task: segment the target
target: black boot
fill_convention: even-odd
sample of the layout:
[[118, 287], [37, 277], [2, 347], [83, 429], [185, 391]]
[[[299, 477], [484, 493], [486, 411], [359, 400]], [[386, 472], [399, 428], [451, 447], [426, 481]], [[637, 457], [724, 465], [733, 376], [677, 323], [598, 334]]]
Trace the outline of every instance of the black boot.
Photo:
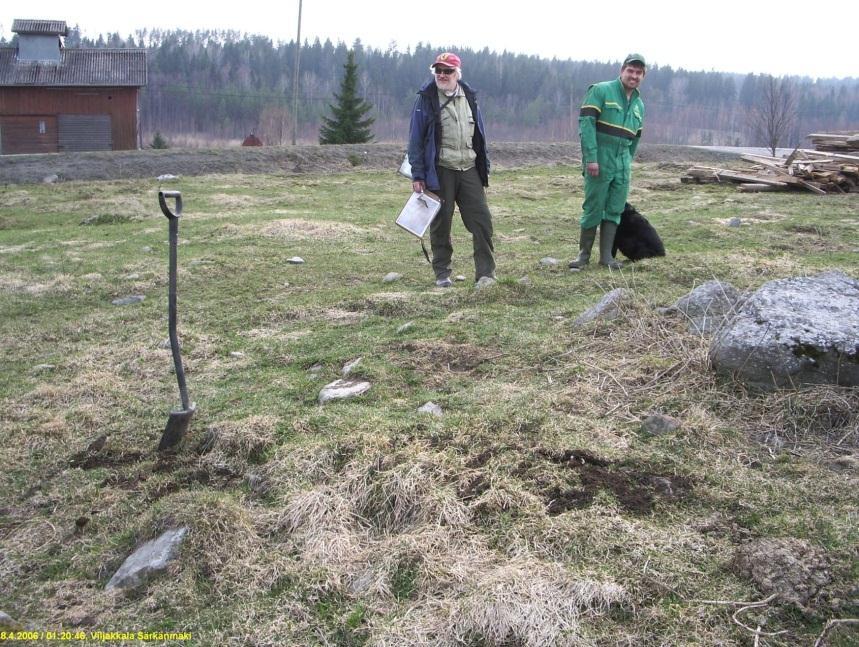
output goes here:
[[569, 268], [580, 269], [589, 264], [592, 247], [596, 237], [596, 227], [591, 228], [581, 228], [579, 246], [579, 253], [576, 259], [567, 264]]
[[618, 225], [613, 222], [607, 220], [603, 220], [600, 225], [600, 264], [611, 269], [622, 269], [622, 263], [618, 262], [612, 255], [612, 249], [616, 232]]

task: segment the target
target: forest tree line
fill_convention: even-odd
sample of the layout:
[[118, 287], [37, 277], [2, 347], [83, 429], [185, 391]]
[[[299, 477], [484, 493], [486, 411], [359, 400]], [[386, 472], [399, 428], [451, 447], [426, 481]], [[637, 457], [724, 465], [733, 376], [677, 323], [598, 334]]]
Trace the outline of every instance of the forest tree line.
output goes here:
[[[148, 49], [148, 85], [141, 90], [141, 125], [145, 145], [157, 131], [167, 137], [204, 142], [241, 139], [253, 131], [268, 145], [290, 143], [295, 117], [299, 143], [318, 142], [320, 126], [338, 89], [349, 50], [354, 50], [359, 76], [358, 91], [372, 106], [374, 140], [400, 142], [407, 138], [409, 115], [418, 87], [430, 77], [429, 66], [438, 52], [449, 48], [462, 55], [464, 79], [477, 89], [491, 139], [498, 141], [567, 141], [578, 139], [578, 108], [589, 84], [617, 77], [620, 63], [547, 59], [514, 53], [420, 44], [403, 52], [393, 42], [387, 50], [318, 40], [301, 45], [298, 111], [294, 116], [291, 102], [296, 42], [276, 43], [266, 37], [223, 31], [141, 30], [124, 38], [115, 33], [95, 40], [81, 38], [79, 28], [72, 28], [65, 40], [65, 47], [135, 47]], [[648, 68], [642, 91], [647, 110], [645, 139], [654, 143], [705, 145], [761, 145], [751, 117], [762, 98], [766, 75], [690, 71], [655, 65]], [[813, 79], [793, 77], [786, 80], [795, 95], [796, 118], [782, 146], [807, 145], [804, 136], [810, 132], [859, 129], [859, 79]]]

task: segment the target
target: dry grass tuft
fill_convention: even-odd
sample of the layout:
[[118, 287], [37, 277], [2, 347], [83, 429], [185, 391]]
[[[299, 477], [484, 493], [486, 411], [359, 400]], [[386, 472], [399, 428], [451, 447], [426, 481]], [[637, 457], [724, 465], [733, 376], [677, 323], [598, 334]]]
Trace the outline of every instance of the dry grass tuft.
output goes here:
[[367, 318], [367, 314], [362, 312], [358, 312], [336, 308], [329, 308], [317, 313], [316, 317], [326, 320], [332, 325], [344, 326], [357, 324]]
[[255, 415], [241, 420], [220, 422], [209, 427], [207, 431], [214, 436], [215, 440], [212, 455], [221, 454], [227, 457], [234, 458], [249, 462], [258, 462], [262, 460], [266, 453], [274, 447], [278, 441], [277, 428], [279, 421], [278, 417], [266, 415]]
[[64, 535], [63, 529], [47, 520], [40, 519], [24, 520], [17, 526], [5, 531], [2, 540], [3, 550], [0, 550], [0, 579], [4, 582], [12, 582], [26, 578], [27, 566], [33, 560], [44, 559], [56, 551]]
[[470, 517], [467, 507], [459, 500], [451, 487], [444, 487], [444, 483], [452, 481], [453, 475], [438, 463], [439, 455], [426, 452], [409, 455], [381, 456], [368, 460], [359, 460], [347, 466], [343, 475], [343, 494], [351, 503], [358, 518], [375, 532], [383, 534], [401, 532], [416, 525], [433, 524], [457, 527], [466, 524]]
[[140, 524], [139, 543], [151, 539], [168, 529], [186, 526], [190, 529], [182, 548], [181, 569], [190, 568], [213, 582], [215, 594], [224, 599], [240, 591], [245, 595], [267, 588], [270, 579], [272, 555], [264, 549], [264, 543], [257, 530], [254, 511], [241, 501], [210, 491], [183, 491], [161, 498], [147, 513]]
[[278, 519], [277, 528], [285, 530], [290, 533], [299, 533], [306, 534], [331, 529], [339, 529], [346, 528], [354, 522], [353, 515], [349, 501], [333, 488], [328, 486], [322, 486], [300, 493], [291, 498], [289, 502]]
[[700, 402], [701, 394], [717, 390], [715, 379], [709, 369], [708, 339], [687, 332], [685, 321], [655, 315], [653, 306], [640, 298], [635, 298], [622, 308], [622, 318], [608, 326], [600, 324], [592, 328], [588, 337], [581, 339], [574, 350], [549, 359], [553, 367], [564, 372], [572, 368], [575, 372], [575, 389], [585, 389], [587, 394], [578, 398], [577, 413], [591, 420], [596, 420], [610, 415], [613, 420], [639, 421], [650, 409], [683, 417], [684, 411], [677, 411], [678, 403], [684, 409]]
[[283, 530], [290, 535], [289, 546], [293, 546], [299, 551], [304, 567], [326, 568], [331, 585], [338, 587], [361, 567], [369, 538], [366, 531], [362, 530], [355, 521], [351, 505], [338, 491], [326, 486], [316, 488], [296, 494], [281, 512], [271, 514], [266, 523], [269, 532], [279, 536]]
[[49, 581], [39, 586], [39, 598], [45, 613], [45, 626], [71, 628], [108, 626], [115, 623], [118, 598], [116, 592], [106, 591], [95, 581], [69, 580]]
[[418, 612], [398, 619], [396, 626], [387, 627], [369, 643], [375, 647], [391, 645], [453, 645], [472, 644], [476, 641], [492, 645], [513, 644], [534, 647], [591, 644], [581, 629], [582, 616], [594, 616], [604, 613], [612, 606], [626, 601], [625, 590], [616, 584], [575, 578], [559, 566], [544, 564], [531, 559], [517, 558], [485, 571], [479, 571], [457, 591], [451, 591], [447, 598], [422, 605]]
[[260, 467], [260, 472], [266, 479], [273, 493], [289, 494], [307, 486], [325, 481], [333, 474], [340, 450], [329, 443], [321, 442], [294, 446], [286, 445], [278, 447], [268, 461]]
[[369, 231], [347, 223], [332, 221], [313, 221], [302, 219], [286, 219], [272, 222], [264, 226], [260, 231], [261, 235], [292, 241], [312, 240], [321, 241], [354, 240], [356, 236], [368, 235]]
[[73, 289], [74, 277], [63, 274], [58, 274], [46, 282], [38, 282], [28, 278], [20, 274], [15, 275], [5, 274], [0, 277], [0, 292], [6, 292], [14, 294], [24, 294], [30, 296], [39, 296], [50, 293], [57, 292], [67, 292]]
[[795, 391], [781, 391], [765, 396], [758, 401], [751, 401], [749, 409], [753, 415], [752, 422], [746, 426], [770, 445], [779, 446], [787, 444], [795, 449], [825, 445], [831, 448], [835, 447], [852, 448], [859, 446], [859, 392], [855, 389], [831, 386], [810, 387]]

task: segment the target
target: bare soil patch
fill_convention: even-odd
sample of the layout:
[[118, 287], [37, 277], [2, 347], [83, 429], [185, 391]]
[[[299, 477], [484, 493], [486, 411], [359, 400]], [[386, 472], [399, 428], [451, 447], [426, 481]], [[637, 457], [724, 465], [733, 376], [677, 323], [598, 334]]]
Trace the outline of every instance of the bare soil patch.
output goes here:
[[549, 515], [557, 515], [569, 510], [589, 506], [600, 491], [611, 492], [624, 509], [635, 514], [646, 514], [651, 513], [657, 500], [678, 500], [687, 496], [692, 490], [692, 481], [689, 477], [653, 472], [632, 466], [615, 464], [584, 450], [567, 450], [560, 452], [539, 452], [540, 456], [549, 461], [563, 466], [573, 472], [573, 477], [578, 483], [566, 488], [554, 484], [542, 492]]

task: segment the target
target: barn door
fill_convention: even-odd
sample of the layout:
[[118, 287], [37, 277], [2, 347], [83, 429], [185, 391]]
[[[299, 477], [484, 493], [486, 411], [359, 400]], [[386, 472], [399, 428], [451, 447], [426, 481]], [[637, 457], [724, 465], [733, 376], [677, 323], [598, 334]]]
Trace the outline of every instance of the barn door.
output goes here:
[[112, 150], [111, 121], [110, 115], [68, 115], [60, 114], [58, 118], [58, 147], [60, 152], [87, 151]]

